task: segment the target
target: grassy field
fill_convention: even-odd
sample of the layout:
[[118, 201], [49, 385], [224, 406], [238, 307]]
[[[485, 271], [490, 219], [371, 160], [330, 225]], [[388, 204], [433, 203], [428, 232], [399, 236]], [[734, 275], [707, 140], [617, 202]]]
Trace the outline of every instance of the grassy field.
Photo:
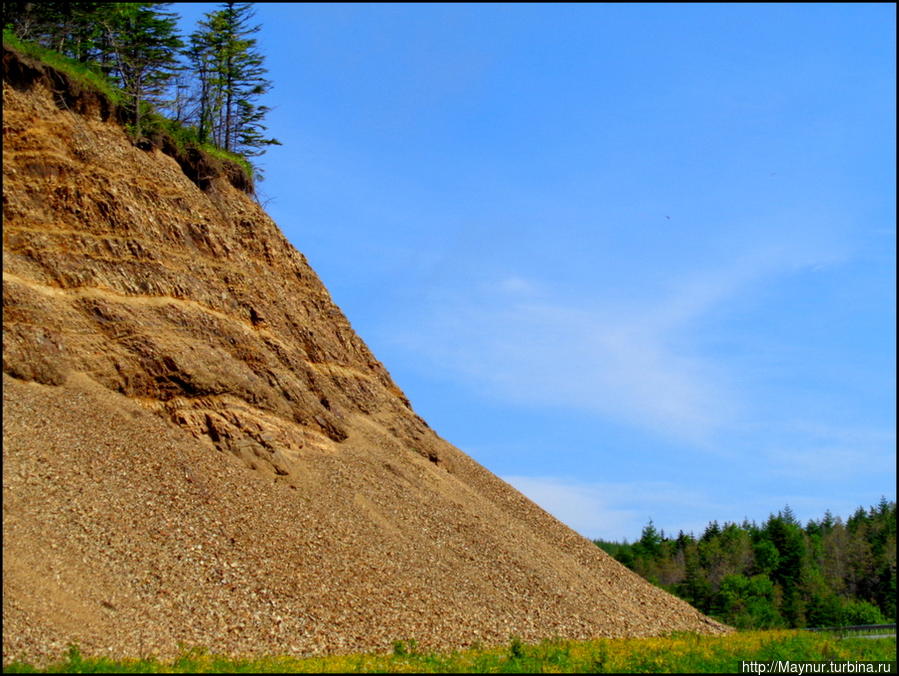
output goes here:
[[523, 644], [515, 639], [506, 647], [483, 649], [476, 648], [448, 653], [426, 653], [417, 649], [414, 641], [396, 643], [392, 654], [363, 654], [309, 658], [273, 657], [242, 659], [212, 654], [197, 648], [187, 651], [172, 662], [161, 662], [152, 658], [117, 660], [85, 657], [73, 646], [63, 659], [40, 671], [23, 662], [4, 665], [3, 673], [89, 673], [112, 672], [150, 673], [215, 673], [238, 672], [340, 673], [345, 672], [517, 673], [688, 672], [739, 672], [740, 660], [896, 660], [896, 638], [882, 639], [846, 638], [796, 631], [768, 631], [764, 632], [745, 632], [716, 637], [682, 634], [661, 638], [578, 641], [548, 640], [538, 644]]

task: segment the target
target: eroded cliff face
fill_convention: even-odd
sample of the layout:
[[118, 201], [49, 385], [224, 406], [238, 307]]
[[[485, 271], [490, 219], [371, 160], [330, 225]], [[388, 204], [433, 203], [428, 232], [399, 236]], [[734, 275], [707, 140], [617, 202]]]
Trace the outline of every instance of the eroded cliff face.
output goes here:
[[174, 160], [156, 149], [142, 151], [128, 142], [118, 124], [102, 122], [102, 109], [92, 116], [66, 114], [66, 104], [9, 87], [4, 118], [5, 373], [27, 380], [59, 386], [72, 371], [86, 373], [103, 386], [140, 401], [191, 432], [199, 441], [233, 453], [258, 469], [289, 477], [291, 462], [313, 449], [328, 451], [347, 437], [350, 417], [362, 414], [386, 426], [400, 425], [405, 440], [433, 441], [425, 424], [410, 413], [408, 402], [353, 330], [307, 263], [259, 207], [223, 175], [211, 180], [206, 191], [199, 190]]
[[257, 204], [226, 175], [189, 177], [181, 164], [160, 150], [136, 148], [103, 102], [60, 92], [60, 80], [45, 76], [19, 77], [7, 66], [3, 87], [4, 565], [4, 659], [56, 657], [69, 641], [89, 652], [174, 654], [179, 642], [224, 652], [269, 653], [388, 649], [395, 639], [413, 637], [426, 647], [458, 647], [474, 641], [655, 634], [678, 630], [726, 630], [628, 571], [439, 437], [426, 425], [350, 325], [310, 267]]

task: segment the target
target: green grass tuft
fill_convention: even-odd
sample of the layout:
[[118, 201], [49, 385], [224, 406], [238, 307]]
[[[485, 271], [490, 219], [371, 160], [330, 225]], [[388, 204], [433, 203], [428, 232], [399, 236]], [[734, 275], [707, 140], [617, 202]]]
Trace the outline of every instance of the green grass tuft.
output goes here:
[[68, 76], [73, 80], [85, 86], [98, 91], [104, 95], [114, 104], [121, 105], [125, 103], [126, 99], [125, 94], [102, 72], [96, 64], [84, 63], [65, 56], [53, 50], [45, 48], [35, 43], [21, 40], [15, 36], [11, 30], [3, 29], [3, 44], [11, 49], [42, 62]]
[[251, 180], [258, 175], [251, 163], [242, 155], [227, 151], [210, 144], [198, 144], [198, 147], [204, 152], [220, 160], [233, 163], [238, 165]]

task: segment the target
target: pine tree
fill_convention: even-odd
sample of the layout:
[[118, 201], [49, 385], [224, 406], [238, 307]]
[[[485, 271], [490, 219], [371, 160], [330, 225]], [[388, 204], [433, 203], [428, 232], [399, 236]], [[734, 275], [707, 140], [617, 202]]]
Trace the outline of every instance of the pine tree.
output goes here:
[[827, 509], [821, 522], [821, 530], [823, 534], [827, 534], [833, 529], [835, 525], [835, 521], [831, 511]]
[[199, 79], [198, 133], [202, 141], [211, 140], [222, 149], [250, 156], [262, 154], [265, 145], [280, 144], [276, 139], [265, 137], [263, 119], [270, 109], [266, 106], [256, 104], [256, 100], [270, 90], [271, 82], [265, 78], [264, 58], [256, 49], [256, 38], [249, 37], [260, 30], [260, 26], [250, 24], [253, 14], [252, 3], [227, 2], [220, 9], [207, 14], [191, 37], [187, 55]]
[[778, 514], [786, 523], [793, 525], [799, 525], [799, 521], [795, 516], [795, 514], [791, 507], [787, 504]]
[[198, 29], [190, 35], [190, 46], [185, 53], [197, 78], [198, 93], [197, 97], [198, 101], [195, 116], [195, 122], [200, 143], [208, 143], [213, 139], [215, 118], [220, 105], [219, 98], [221, 86], [217, 78], [218, 69], [216, 59], [220, 50], [221, 34], [218, 26], [219, 18], [217, 13], [206, 14], [205, 20], [200, 20]]
[[648, 523], [643, 529], [640, 540], [638, 542], [642, 555], [649, 557], [655, 557], [659, 554], [662, 542], [662, 537], [654, 525], [651, 518]]
[[186, 67], [179, 67], [169, 82], [168, 95], [166, 100], [160, 103], [160, 111], [164, 113], [166, 117], [181, 125], [194, 124], [197, 104], [197, 98], [194, 93], [195, 85], [192, 75]]
[[159, 103], [168, 82], [175, 75], [177, 68], [177, 52], [184, 44], [175, 32], [177, 21], [176, 15], [163, 9], [173, 3], [113, 3], [100, 20], [111, 50], [115, 75], [130, 99], [135, 121], [135, 132], [140, 136], [142, 115], [146, 102]]
[[99, 56], [102, 30], [97, 20], [100, 14], [108, 10], [108, 3], [92, 2], [4, 2], [3, 6], [5, 27], [10, 29], [18, 38], [36, 43], [82, 62], [96, 60]]

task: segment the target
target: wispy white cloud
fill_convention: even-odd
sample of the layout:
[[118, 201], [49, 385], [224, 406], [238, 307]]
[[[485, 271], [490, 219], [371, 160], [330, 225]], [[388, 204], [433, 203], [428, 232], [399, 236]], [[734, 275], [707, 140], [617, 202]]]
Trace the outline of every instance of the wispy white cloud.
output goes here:
[[502, 478], [559, 520], [586, 537], [608, 539], [612, 540], [626, 538], [633, 539], [634, 533], [639, 532], [640, 515], [631, 509], [613, 505], [597, 486], [585, 484], [573, 484], [557, 478], [546, 477], [505, 476]]
[[652, 294], [623, 287], [616, 296], [613, 282], [592, 284], [603, 292], [561, 291], [531, 274], [498, 274], [476, 285], [444, 287], [415, 313], [407, 313], [415, 324], [394, 328], [394, 339], [427, 361], [427, 366], [492, 397], [523, 405], [579, 409], [700, 447], [715, 448], [720, 430], [731, 429], [753, 403], [744, 401], [745, 394], [737, 384], [742, 374], [734, 371], [742, 366], [706, 350], [701, 340], [705, 320], [786, 274], [840, 261], [844, 255], [837, 246], [810, 246], [788, 240], [760, 243], [713, 265], [685, 272], [676, 265], [659, 274]]
[[792, 445], [781, 444], [767, 449], [764, 454], [766, 465], [772, 475], [819, 481], [843, 482], [849, 479], [864, 477], [896, 476], [896, 440], [895, 429], [880, 429], [864, 427], [849, 427], [803, 421], [798, 421], [776, 431], [776, 438], [794, 438], [800, 440]]
[[711, 366], [690, 355], [673, 351], [662, 336], [639, 325], [630, 325], [571, 308], [542, 304], [515, 303], [500, 307], [457, 307], [449, 317], [437, 318], [426, 348], [444, 367], [503, 398], [525, 404], [580, 408], [684, 437], [700, 439], [715, 428], [729, 412], [729, 397], [710, 376]]
[[738, 285], [717, 277], [703, 287], [698, 281], [675, 293], [673, 298], [621, 308], [587, 302], [581, 305], [552, 298], [537, 290], [541, 286], [522, 277], [510, 277], [480, 290], [478, 297], [444, 299], [440, 306], [431, 306], [414, 330], [403, 333], [403, 344], [421, 354], [444, 371], [498, 397], [524, 404], [572, 407], [651, 429], [669, 436], [701, 443], [732, 416], [739, 404], [722, 367], [690, 349], [681, 335], [687, 324], [723, 298]]
[[515, 275], [503, 278], [498, 282], [497, 287], [500, 291], [509, 294], [525, 294], [532, 295], [538, 292], [538, 287], [534, 282]]
[[689, 510], [700, 510], [713, 515], [719, 507], [699, 490], [682, 488], [671, 483], [654, 481], [614, 483], [602, 482], [582, 482], [564, 478], [509, 475], [502, 478], [555, 517], [576, 531], [588, 538], [620, 541], [624, 539], [631, 541], [638, 537], [650, 518], [668, 534], [676, 534], [677, 530], [701, 533], [708, 522], [687, 522], [681, 517]]
[[[751, 488], [704, 486], [687, 487], [668, 481], [591, 482], [564, 477], [544, 476], [503, 475], [503, 479], [565, 524], [587, 538], [617, 541], [638, 539], [649, 519], [669, 537], [674, 537], [679, 530], [699, 536], [712, 520], [741, 523], [745, 518], [762, 524], [770, 515], [789, 505], [800, 522], [821, 518], [826, 510], [845, 519], [859, 506], [868, 508], [879, 499], [880, 493], [865, 493], [821, 495], [816, 493], [815, 483], [809, 482], [807, 491], [797, 490], [785, 493], [774, 487], [768, 492]], [[887, 498], [896, 495], [886, 492]]]

